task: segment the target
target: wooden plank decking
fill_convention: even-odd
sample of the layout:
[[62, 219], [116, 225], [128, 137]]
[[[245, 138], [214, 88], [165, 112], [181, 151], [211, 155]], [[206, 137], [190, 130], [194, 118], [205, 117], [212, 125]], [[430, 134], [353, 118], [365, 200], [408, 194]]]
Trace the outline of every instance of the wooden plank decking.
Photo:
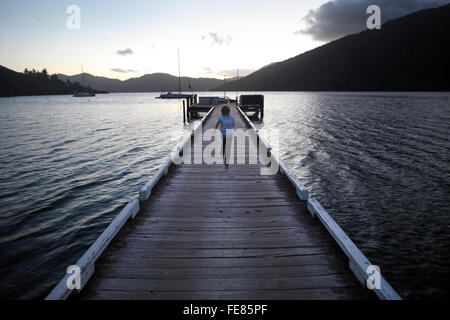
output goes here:
[[[82, 291], [72, 298], [91, 299], [352, 299], [375, 298], [374, 294], [361, 286], [348, 267], [348, 259], [318, 220], [313, 218], [307, 210], [306, 201], [299, 200], [295, 189], [284, 175], [260, 176], [260, 165], [232, 165], [227, 169], [222, 165], [182, 165], [171, 165], [167, 175], [161, 179], [153, 189], [149, 200], [143, 202], [136, 218], [127, 223], [95, 263], [95, 273]], [[213, 127], [220, 112], [220, 105], [213, 112], [203, 126], [203, 130]], [[233, 105], [232, 112], [236, 120], [236, 128], [246, 128], [246, 122]]]

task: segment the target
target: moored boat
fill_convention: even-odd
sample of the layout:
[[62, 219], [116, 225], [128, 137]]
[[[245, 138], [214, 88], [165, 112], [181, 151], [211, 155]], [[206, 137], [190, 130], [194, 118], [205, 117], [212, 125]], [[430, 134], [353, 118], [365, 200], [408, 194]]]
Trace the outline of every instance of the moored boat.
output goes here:
[[[94, 97], [95, 95], [95, 93], [93, 92], [87, 92], [81, 91], [83, 92], [75, 92], [73, 95], [73, 97]], [[83, 67], [81, 66], [83, 81], [83, 85], [86, 86], [86, 82], [88, 84], [84, 74]]]
[[77, 92], [73, 94], [73, 97], [91, 97], [95, 96], [95, 93], [81, 92]]
[[183, 99], [192, 97], [192, 94], [191, 94], [173, 93], [169, 92], [165, 94], [160, 94], [159, 98], [158, 96], [157, 98], [164, 99]]

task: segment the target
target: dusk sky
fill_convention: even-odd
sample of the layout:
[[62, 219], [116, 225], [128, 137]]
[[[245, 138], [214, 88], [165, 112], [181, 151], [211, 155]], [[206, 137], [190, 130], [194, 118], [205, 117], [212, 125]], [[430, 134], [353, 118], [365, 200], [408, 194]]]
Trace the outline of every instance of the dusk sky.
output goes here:
[[[22, 71], [26, 68], [47, 69], [49, 73], [62, 73], [70, 75], [80, 73], [81, 64], [86, 72], [100, 76], [123, 79], [141, 76], [148, 73], [163, 72], [178, 75], [177, 50], [181, 50], [181, 75], [197, 77], [213, 77], [234, 76], [238, 67], [242, 75], [271, 63], [292, 57], [346, 34], [363, 30], [368, 16], [365, 11], [368, 4], [379, 3], [382, 10], [382, 19], [393, 18], [419, 9], [441, 5], [450, 2], [446, 0], [399, 0], [395, 1], [341, 0], [328, 1], [320, 0], [300, 0], [198, 1], [146, 1], [142, 0], [110, 1], [15, 0], [0, 2], [0, 64], [16, 71]], [[70, 14], [65, 12], [70, 5], [77, 5], [81, 10], [81, 29], [69, 30], [65, 24]]]

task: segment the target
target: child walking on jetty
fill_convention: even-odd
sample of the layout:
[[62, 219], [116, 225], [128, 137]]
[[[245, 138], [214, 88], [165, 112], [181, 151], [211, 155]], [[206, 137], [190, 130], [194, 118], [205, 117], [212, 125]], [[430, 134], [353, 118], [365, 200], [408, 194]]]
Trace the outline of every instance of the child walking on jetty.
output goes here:
[[220, 126], [222, 137], [222, 150], [224, 158], [225, 168], [228, 168], [230, 156], [231, 145], [233, 134], [235, 123], [235, 119], [230, 113], [230, 108], [227, 106], [223, 106], [221, 110], [222, 116], [219, 117], [217, 123], [215, 127], [216, 129]]

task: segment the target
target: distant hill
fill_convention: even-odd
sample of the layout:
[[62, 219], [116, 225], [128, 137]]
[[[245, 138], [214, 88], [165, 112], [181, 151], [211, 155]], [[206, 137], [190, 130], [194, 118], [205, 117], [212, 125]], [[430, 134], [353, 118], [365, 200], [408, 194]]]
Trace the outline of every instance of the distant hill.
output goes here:
[[[269, 65], [235, 82], [228, 82], [226, 86], [227, 90], [254, 91], [431, 91], [450, 91], [450, 62], [448, 46], [450, 42], [450, 4], [439, 8], [419, 11], [383, 24], [381, 30], [368, 30], [352, 35], [347, 36], [287, 60]], [[222, 85], [215, 90], [224, 90]]]
[[[143, 76], [122, 81], [121, 80], [95, 76], [85, 73], [86, 82], [94, 88], [101, 90], [106, 90], [110, 92], [163, 92], [168, 91], [177, 92], [179, 86], [178, 77], [163, 73], [148, 74]], [[189, 91], [189, 82], [193, 91], [205, 91], [213, 89], [223, 83], [223, 80], [211, 78], [197, 78], [181, 77], [181, 87], [182, 91]], [[73, 82], [82, 82], [82, 74], [70, 76], [58, 74], [58, 78], [64, 80], [69, 80]]]
[[[122, 81], [116, 79], [112, 79], [104, 77], [100, 77], [92, 75], [88, 73], [84, 73], [85, 79], [87, 84], [92, 87], [99, 90], [105, 90], [109, 92], [113, 92], [120, 88]], [[67, 81], [83, 83], [83, 74], [80, 74], [69, 76], [62, 74], [57, 74], [58, 78], [64, 81]]]
[[30, 70], [32, 71], [25, 70], [25, 72], [21, 73], [14, 71], [0, 65], [0, 96], [14, 96], [37, 95], [73, 94], [75, 92], [101, 93], [101, 92], [88, 87], [84, 87], [77, 83], [70, 82], [59, 80], [56, 75], [48, 75], [46, 69], [40, 71]]

